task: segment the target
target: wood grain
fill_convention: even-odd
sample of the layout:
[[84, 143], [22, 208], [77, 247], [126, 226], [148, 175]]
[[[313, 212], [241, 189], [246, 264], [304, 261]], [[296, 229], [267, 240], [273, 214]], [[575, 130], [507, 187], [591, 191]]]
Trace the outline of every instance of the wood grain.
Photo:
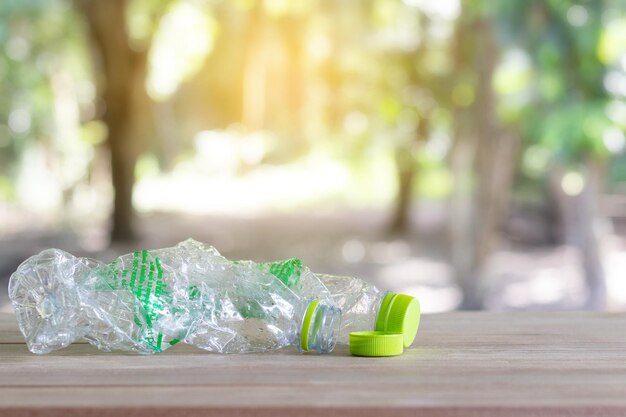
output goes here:
[[626, 314], [573, 313], [451, 313], [424, 316], [414, 346], [401, 356], [392, 358], [359, 358], [350, 356], [346, 347], [338, 347], [332, 355], [302, 355], [289, 350], [268, 354], [229, 355], [209, 354], [189, 346], [177, 346], [160, 355], [148, 356], [102, 353], [87, 344], [76, 344], [52, 354], [41, 356], [31, 354], [26, 348], [12, 315], [0, 315], [0, 415], [59, 415], [206, 416], [408, 416], [626, 416]]

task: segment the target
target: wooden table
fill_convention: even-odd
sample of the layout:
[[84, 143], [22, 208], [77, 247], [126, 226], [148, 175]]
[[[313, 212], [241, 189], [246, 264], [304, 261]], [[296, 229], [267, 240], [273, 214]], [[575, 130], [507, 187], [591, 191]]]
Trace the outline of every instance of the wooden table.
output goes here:
[[447, 313], [424, 316], [414, 347], [401, 356], [390, 358], [361, 358], [348, 356], [347, 347], [338, 347], [332, 355], [302, 355], [289, 351], [268, 354], [226, 355], [208, 354], [194, 348], [180, 345], [160, 355], [146, 356], [101, 353], [87, 344], [76, 344], [53, 354], [38, 356], [28, 352], [12, 315], [0, 315], [0, 415], [36, 416], [177, 416], [394, 416], [551, 416], [626, 416], [626, 315], [602, 313], [530, 313], [508, 314], [476, 313]]

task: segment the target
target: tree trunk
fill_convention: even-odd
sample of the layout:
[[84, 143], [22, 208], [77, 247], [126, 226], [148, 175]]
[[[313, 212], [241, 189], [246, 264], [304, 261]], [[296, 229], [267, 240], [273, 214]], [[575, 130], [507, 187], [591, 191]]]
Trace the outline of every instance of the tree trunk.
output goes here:
[[79, 0], [76, 4], [87, 22], [94, 49], [94, 70], [98, 79], [99, 92], [105, 107], [103, 119], [108, 129], [107, 144], [110, 152], [112, 184], [114, 189], [114, 198], [111, 234], [111, 241], [128, 240], [134, 237], [132, 196], [134, 183], [134, 169], [136, 160], [141, 148], [141, 134], [149, 109], [149, 101], [145, 91], [145, 84], [147, 51], [138, 52], [130, 48], [126, 28], [126, 0]]
[[133, 227], [133, 221], [134, 215], [133, 210], [132, 197], [134, 185], [134, 170], [136, 159], [135, 155], [128, 155], [114, 143], [110, 143], [111, 172], [112, 184], [115, 191], [112, 218], [112, 228], [110, 233], [111, 241], [115, 242], [120, 241], [128, 241], [133, 239], [135, 235]]
[[460, 116], [461, 110], [457, 111], [458, 119], [473, 123], [473, 127], [467, 128], [457, 132], [456, 144], [451, 155], [451, 168], [454, 180], [450, 225], [450, 234], [452, 258], [458, 284], [464, 293], [461, 308], [470, 310], [481, 309], [484, 303], [483, 281], [486, 264], [497, 243], [499, 228], [505, 216], [519, 148], [519, 139], [511, 133], [504, 133], [497, 125], [495, 113], [496, 104], [491, 82], [497, 59], [496, 53], [497, 49], [487, 22], [479, 19], [474, 25], [474, 34], [482, 46], [473, 58], [473, 66], [480, 75], [477, 87], [477, 100], [464, 118]]
[[451, 260], [455, 273], [457, 283], [461, 288], [463, 296], [463, 308], [476, 308], [482, 304], [478, 289], [473, 285], [477, 282], [474, 270], [474, 260], [472, 222], [475, 214], [473, 192], [473, 162], [475, 158], [476, 146], [472, 137], [459, 129], [456, 133], [455, 142], [450, 154], [450, 168], [453, 181], [453, 186], [450, 200], [449, 215], [449, 232]]
[[390, 233], [394, 234], [406, 231], [410, 225], [410, 215], [412, 199], [412, 193], [415, 175], [417, 170], [415, 158], [410, 154], [410, 150], [402, 149], [396, 153], [396, 158], [398, 187], [396, 200], [393, 217], [389, 227]]
[[431, 123], [428, 117], [423, 117], [420, 121], [417, 131], [408, 146], [398, 149], [395, 156], [397, 171], [398, 188], [397, 192], [395, 205], [392, 219], [389, 226], [389, 232], [393, 234], [407, 231], [410, 226], [410, 220], [413, 188], [418, 168], [417, 162], [414, 154], [414, 150], [417, 145], [426, 141], [430, 135]]
[[579, 255], [585, 281], [588, 291], [586, 307], [590, 309], [601, 310], [606, 306], [606, 284], [601, 252], [599, 244], [600, 240], [597, 228], [599, 221], [596, 208], [596, 200], [600, 190], [603, 176], [600, 164], [594, 160], [588, 160], [585, 165], [584, 175], [585, 185], [578, 195], [569, 195], [564, 192], [562, 184], [563, 177], [566, 173], [562, 167], [558, 166], [554, 169], [551, 175], [551, 186], [557, 203], [564, 243], [576, 249]]

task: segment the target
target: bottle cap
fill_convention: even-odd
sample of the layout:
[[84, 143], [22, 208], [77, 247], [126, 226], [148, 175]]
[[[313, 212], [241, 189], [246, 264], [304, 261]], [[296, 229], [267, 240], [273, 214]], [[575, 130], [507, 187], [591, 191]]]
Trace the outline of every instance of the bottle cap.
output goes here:
[[349, 346], [351, 354], [356, 356], [375, 357], [397, 356], [403, 354], [403, 342], [404, 338], [402, 334], [398, 333], [381, 332], [377, 331], [364, 331], [362, 332], [352, 332], [349, 336]]
[[417, 298], [403, 294], [388, 292], [382, 302], [376, 320], [376, 331], [396, 333], [401, 333], [404, 339], [403, 344], [405, 348], [412, 344], [417, 332], [420, 321], [420, 305]]
[[303, 319], [300, 335], [300, 347], [302, 351], [307, 352], [309, 349], [309, 335], [312, 325], [314, 314], [316, 310], [320, 303], [320, 299], [315, 299], [309, 303]]

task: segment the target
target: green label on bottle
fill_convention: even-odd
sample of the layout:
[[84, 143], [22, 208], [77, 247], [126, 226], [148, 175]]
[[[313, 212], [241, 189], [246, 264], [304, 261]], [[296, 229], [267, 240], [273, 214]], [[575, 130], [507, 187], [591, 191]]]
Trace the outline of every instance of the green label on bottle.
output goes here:
[[155, 333], [153, 329], [153, 323], [158, 317], [158, 313], [166, 305], [171, 303], [172, 299], [167, 290], [167, 286], [163, 279], [163, 271], [159, 257], [154, 258], [147, 250], [134, 252], [131, 269], [120, 269], [118, 260], [112, 263], [106, 267], [105, 280], [111, 289], [118, 289], [127, 288], [132, 292], [143, 307], [143, 320], [146, 324], [145, 329], [139, 317], [135, 316], [134, 322], [143, 329], [143, 338], [154, 351], [161, 352], [161, 347], [163, 336], [161, 332]]
[[292, 287], [298, 285], [300, 280], [303, 266], [302, 260], [295, 258], [286, 260], [259, 264], [260, 270], [268, 271], [280, 280], [288, 287]]

